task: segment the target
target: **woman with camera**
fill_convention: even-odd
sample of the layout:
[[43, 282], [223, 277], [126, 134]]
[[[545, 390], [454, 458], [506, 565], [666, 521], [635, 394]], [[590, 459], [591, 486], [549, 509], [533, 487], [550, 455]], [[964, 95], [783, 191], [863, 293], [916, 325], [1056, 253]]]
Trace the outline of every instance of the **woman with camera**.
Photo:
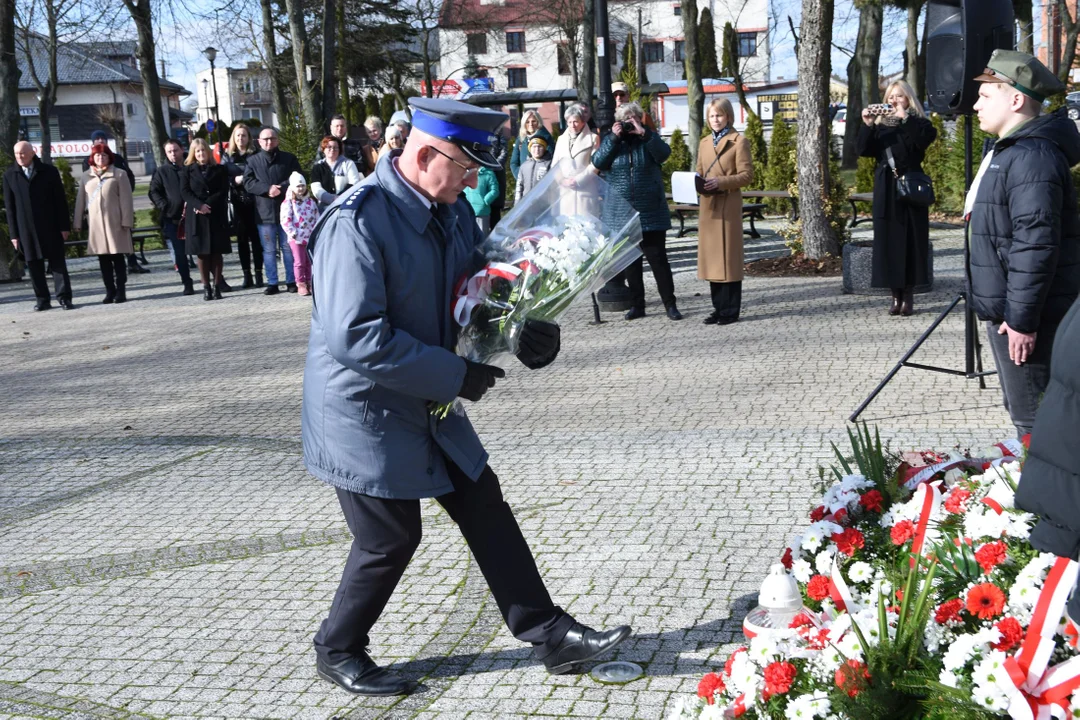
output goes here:
[[922, 163], [926, 150], [936, 137], [936, 129], [926, 117], [910, 85], [902, 80], [890, 84], [885, 93], [886, 104], [868, 106], [862, 113], [863, 126], [859, 128], [855, 147], [860, 156], [874, 158], [878, 161], [874, 177], [872, 287], [891, 288], [893, 297], [888, 314], [909, 316], [913, 313], [913, 287], [928, 283], [929, 226], [928, 208], [901, 196], [898, 190], [898, 179], [910, 172], [922, 173]]

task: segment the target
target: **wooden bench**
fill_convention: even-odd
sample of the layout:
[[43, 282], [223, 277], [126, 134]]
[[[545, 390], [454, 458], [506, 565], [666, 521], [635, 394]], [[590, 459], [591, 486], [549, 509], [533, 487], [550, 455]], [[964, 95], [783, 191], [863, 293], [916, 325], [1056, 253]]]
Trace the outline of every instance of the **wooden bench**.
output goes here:
[[789, 216], [792, 222], [798, 220], [798, 205], [797, 200], [788, 190], [751, 190], [743, 188], [742, 193], [742, 198], [757, 198], [766, 200], [775, 199], [786, 199], [789, 204]]
[[[743, 220], [749, 220], [750, 224], [749, 230], [744, 229], [744, 233], [753, 239], [757, 239], [761, 237], [754, 224], [756, 219], [762, 219], [761, 211], [765, 209], [766, 203], [744, 203], [742, 207]], [[699, 205], [677, 204], [670, 207], [679, 222], [679, 229], [677, 237], [683, 237], [687, 230], [685, 223], [687, 214], [699, 212]]]
[[873, 193], [852, 193], [848, 199], [852, 207], [852, 218], [849, 227], [855, 227], [860, 223], [872, 220], [872, 215], [863, 218], [859, 218], [858, 212], [857, 203], [862, 202], [872, 204], [873, 198]]
[[[138, 260], [142, 265], [148, 265], [148, 260], [145, 256], [144, 248], [145, 242], [148, 238], [159, 236], [161, 232], [160, 228], [156, 227], [145, 227], [141, 228], [133, 228], [132, 233], [133, 248], [137, 250]], [[78, 239], [65, 241], [65, 247], [88, 246], [88, 239]]]

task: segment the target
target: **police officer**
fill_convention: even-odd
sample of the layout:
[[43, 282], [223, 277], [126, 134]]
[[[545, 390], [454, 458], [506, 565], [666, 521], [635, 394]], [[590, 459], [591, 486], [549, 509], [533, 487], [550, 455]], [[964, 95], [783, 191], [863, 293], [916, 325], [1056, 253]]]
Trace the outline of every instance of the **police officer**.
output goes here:
[[[492, 138], [508, 116], [453, 100], [413, 98], [413, 136], [403, 150], [379, 160], [375, 172], [336, 202], [321, 219], [309, 246], [313, 261], [314, 306], [304, 381], [302, 424], [305, 464], [313, 475], [334, 487], [354, 539], [342, 578], [329, 613], [314, 638], [319, 676], [355, 694], [403, 695], [413, 687], [409, 681], [377, 665], [366, 652], [370, 633], [421, 540], [420, 498], [435, 497], [459, 527], [485, 577], [511, 634], [534, 647], [534, 654], [554, 674], [563, 673], [615, 647], [631, 633], [629, 626], [598, 632], [579, 623], [553, 603], [476, 433], [464, 412], [438, 420], [429, 412], [429, 403], [446, 403], [458, 397], [478, 402], [504, 373], [502, 369], [465, 360], [453, 353], [455, 338], [450, 296], [457, 278], [479, 269], [484, 261], [477, 248], [483, 239], [467, 201], [459, 199], [465, 187], [476, 187], [479, 166], [493, 167]], [[529, 322], [522, 333], [518, 360], [533, 370], [553, 362], [559, 350], [559, 329], [554, 324]]]

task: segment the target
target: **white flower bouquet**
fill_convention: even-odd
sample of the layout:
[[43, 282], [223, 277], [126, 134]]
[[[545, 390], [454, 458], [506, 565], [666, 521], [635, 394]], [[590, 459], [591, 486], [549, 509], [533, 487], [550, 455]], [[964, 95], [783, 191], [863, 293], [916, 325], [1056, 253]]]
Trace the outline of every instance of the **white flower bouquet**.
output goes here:
[[[495, 364], [517, 351], [519, 337], [526, 320], [557, 321], [578, 297], [592, 293], [640, 256], [641, 227], [637, 212], [596, 174], [575, 175], [564, 161], [550, 170], [539, 184], [500, 221], [481, 248], [486, 263], [480, 270], [459, 280], [454, 290], [453, 313], [459, 332], [456, 344], [456, 354], [476, 362]], [[434, 413], [444, 416], [456, 406], [457, 402], [432, 408]]]

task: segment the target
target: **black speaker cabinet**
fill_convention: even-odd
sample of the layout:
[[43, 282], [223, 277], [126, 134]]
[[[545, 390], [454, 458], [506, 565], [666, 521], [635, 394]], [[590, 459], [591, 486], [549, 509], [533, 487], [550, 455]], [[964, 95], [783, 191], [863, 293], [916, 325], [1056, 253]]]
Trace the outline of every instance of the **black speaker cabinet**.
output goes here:
[[971, 113], [978, 94], [978, 85], [972, 79], [982, 73], [994, 49], [1014, 49], [1015, 26], [1012, 0], [930, 0], [927, 11], [926, 82], [929, 106], [936, 112], [949, 115]]

